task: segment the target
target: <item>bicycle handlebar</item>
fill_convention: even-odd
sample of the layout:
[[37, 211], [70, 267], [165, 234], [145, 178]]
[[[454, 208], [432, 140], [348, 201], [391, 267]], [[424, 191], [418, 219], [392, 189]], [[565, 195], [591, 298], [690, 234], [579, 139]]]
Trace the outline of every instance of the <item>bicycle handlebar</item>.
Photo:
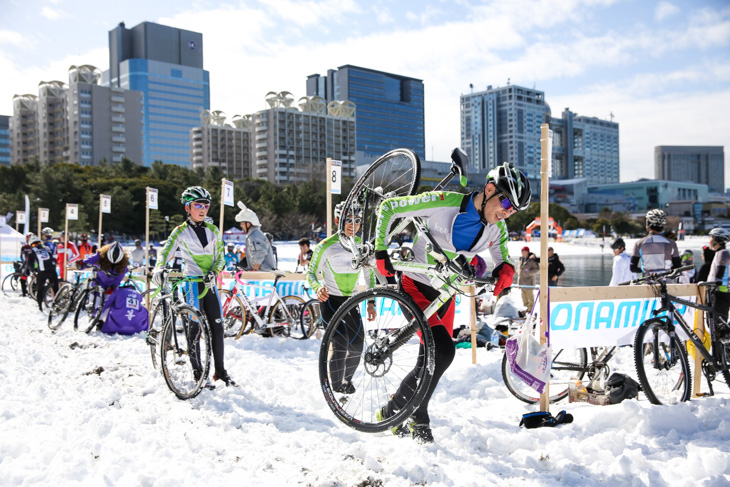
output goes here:
[[663, 278], [674, 278], [678, 277], [680, 273], [689, 270], [696, 268], [693, 264], [681, 267], [659, 272], [649, 274], [640, 278], [629, 281], [623, 282], [618, 284], [619, 286], [628, 285], [633, 285], [640, 284], [646, 282], [656, 282]]

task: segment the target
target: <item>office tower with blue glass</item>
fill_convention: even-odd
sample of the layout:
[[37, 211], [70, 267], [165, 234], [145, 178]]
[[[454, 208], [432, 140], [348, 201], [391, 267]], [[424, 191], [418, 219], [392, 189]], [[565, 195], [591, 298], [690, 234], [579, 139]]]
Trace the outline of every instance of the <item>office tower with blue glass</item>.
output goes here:
[[0, 115], [0, 165], [9, 166], [11, 161], [10, 150], [11, 152], [10, 143], [10, 116]]
[[128, 30], [123, 23], [109, 33], [110, 69], [104, 73], [103, 84], [143, 92], [143, 164], [149, 166], [156, 160], [186, 166], [190, 166], [190, 132], [192, 128], [199, 126], [201, 113], [210, 108], [209, 72], [203, 69], [203, 35], [199, 33], [148, 22], [144, 22]]
[[414, 150], [425, 161], [424, 86], [422, 80], [350, 65], [344, 65], [335, 70], [328, 70], [326, 77], [315, 74], [308, 76], [306, 84], [308, 97], [319, 96], [328, 102], [337, 101], [341, 102], [349, 101], [355, 104], [356, 114], [356, 165], [369, 164], [384, 153], [396, 148], [408, 148]]

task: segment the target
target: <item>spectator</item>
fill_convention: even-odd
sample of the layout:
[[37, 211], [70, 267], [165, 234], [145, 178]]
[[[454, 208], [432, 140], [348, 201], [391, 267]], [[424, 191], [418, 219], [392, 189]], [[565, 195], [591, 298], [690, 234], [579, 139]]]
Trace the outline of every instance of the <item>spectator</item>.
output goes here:
[[617, 238], [611, 245], [614, 255], [612, 271], [612, 277], [608, 286], [616, 286], [621, 283], [633, 280], [637, 276], [630, 271], [631, 258], [625, 251], [625, 241], [621, 238]]
[[278, 268], [278, 255], [276, 246], [273, 244], [274, 240], [274, 236], [270, 233], [269, 232], [265, 232], [264, 234], [267, 238], [271, 246], [274, 257], [275, 264], [275, 268]]
[[550, 246], [548, 249], [548, 285], [553, 287], [558, 285], [558, 278], [564, 273], [565, 269], [564, 265], [560, 260], [558, 254], [554, 253], [554, 249]]
[[61, 280], [65, 279], [65, 268], [67, 264], [72, 264], [78, 259], [79, 255], [78, 249], [74, 243], [68, 240], [68, 236], [63, 232], [61, 232], [61, 241], [56, 247], [57, 262], [59, 269], [59, 275]]
[[[537, 260], [535, 254], [531, 252], [528, 246], [524, 246], [521, 251], [521, 255], [519, 265], [518, 285], [527, 286], [534, 286], [536, 281], [536, 277], [539, 271], [539, 265]], [[523, 289], [521, 290], [522, 294], [522, 300], [527, 309], [527, 313], [531, 311], [534, 304], [534, 289]]]
[[78, 247], [79, 257], [77, 257], [81, 260], [86, 258], [95, 252], [96, 252], [96, 248], [88, 242], [88, 235], [84, 233], [80, 235], [80, 239], [81, 243]]
[[246, 270], [259, 271], [271, 271], [276, 270], [276, 262], [272, 247], [267, 237], [261, 230], [261, 225], [256, 214], [239, 201], [238, 205], [241, 210], [236, 217], [236, 221], [240, 222], [242, 230], [246, 233], [246, 255], [247, 263]]
[[229, 242], [226, 247], [226, 252], [224, 256], [226, 265], [225, 270], [229, 272], [234, 271], [237, 264], [239, 260], [237, 253], [235, 251], [235, 246], [233, 243]]
[[685, 271], [683, 271], [678, 280], [681, 284], [688, 284], [694, 282], [696, 271], [694, 265], [693, 256], [693, 252], [688, 249], [682, 253], [681, 258], [683, 268], [684, 266], [693, 265], [692, 269]]
[[636, 242], [631, 260], [630, 271], [645, 274], [681, 267], [681, 259], [675, 242], [662, 235], [667, 219], [663, 210], [653, 209], [646, 213], [646, 227], [648, 235]]
[[133, 266], [140, 266], [144, 265], [145, 252], [142, 247], [142, 243], [140, 239], [136, 239], [134, 243], [135, 247], [131, 253], [131, 260]]
[[707, 281], [711, 266], [714, 258], [715, 252], [709, 245], [705, 245], [707, 246], [703, 246], [702, 252], [703, 264], [697, 273], [697, 277], [696, 282], [705, 282]]
[[55, 254], [56, 246], [53, 237], [54, 231], [51, 227], [46, 227], [42, 229], [41, 239], [42, 237], [42, 242], [45, 247], [49, 249], [52, 254]]
[[312, 258], [313, 252], [310, 247], [310, 240], [306, 237], [300, 239], [298, 243], [300, 249], [300, 253], [297, 259], [297, 270], [300, 266], [306, 269], [310, 262]]
[[[710, 238], [709, 245], [715, 252], [708, 278], [709, 282], [719, 281], [719, 284], [714, 294], [713, 305], [714, 310], [725, 320], [727, 320], [730, 307], [730, 297], [728, 267], [730, 264], [730, 250], [726, 249], [726, 245], [730, 237], [730, 231], [723, 228], [714, 228], [709, 232]], [[718, 323], [716, 329], [720, 341], [726, 344], [730, 344], [730, 328], [722, 323]]]

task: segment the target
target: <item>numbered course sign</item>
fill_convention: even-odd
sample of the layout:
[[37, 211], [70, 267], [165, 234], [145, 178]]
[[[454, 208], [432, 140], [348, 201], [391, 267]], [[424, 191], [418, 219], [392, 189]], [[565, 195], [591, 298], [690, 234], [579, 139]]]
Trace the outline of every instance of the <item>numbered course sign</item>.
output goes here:
[[157, 210], [158, 208], [158, 190], [154, 188], [148, 188], [148, 208], [152, 210], [152, 209]]
[[26, 212], [24, 211], [17, 211], [17, 218], [16, 223], [19, 224], [23, 224], [27, 223]]
[[331, 193], [337, 195], [341, 194], [341, 161], [331, 160], [330, 175]]
[[41, 223], [48, 223], [49, 219], [49, 209], [45, 208], [39, 208], [39, 219]]
[[223, 185], [223, 201], [224, 205], [233, 207], [235, 205], [234, 200], [234, 184], [232, 181], [224, 180]]
[[67, 220], [78, 220], [78, 204], [67, 204], [66, 207], [66, 216]]
[[110, 214], [111, 212], [111, 196], [102, 194], [100, 196], [100, 212]]

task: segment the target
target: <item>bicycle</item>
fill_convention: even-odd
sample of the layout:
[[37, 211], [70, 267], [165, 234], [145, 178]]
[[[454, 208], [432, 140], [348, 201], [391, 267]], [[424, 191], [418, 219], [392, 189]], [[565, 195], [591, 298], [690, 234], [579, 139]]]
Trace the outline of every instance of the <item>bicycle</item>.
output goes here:
[[[273, 286], [245, 283], [240, 278], [243, 271], [238, 271], [235, 276], [236, 285], [230, 290], [220, 291], [223, 314], [224, 327], [227, 336], [234, 336], [238, 340], [242, 335], [254, 332], [271, 337], [276, 335], [285, 336], [291, 336], [291, 330], [300, 323], [300, 314], [305, 301], [301, 298], [290, 294], [281, 298], [276, 289], [279, 280], [287, 274], [281, 271], [273, 271], [275, 277]], [[248, 298], [239, 286], [270, 291], [270, 294], [254, 298]]]
[[[185, 277], [181, 273], [164, 271], [163, 283], [158, 289], [145, 291], [155, 299], [154, 304], [150, 306], [150, 325], [146, 341], [150, 347], [154, 369], [159, 367], [168, 387], [179, 399], [184, 400], [196, 397], [206, 384], [210, 368], [211, 354], [211, 339], [210, 330], [206, 319], [200, 311], [180, 298], [178, 291], [180, 285], [188, 282], [192, 283], [205, 282], [202, 277]], [[202, 298], [210, 289], [208, 285], [197, 298]]]
[[300, 315], [300, 326], [304, 340], [315, 336], [317, 331], [321, 331], [325, 328], [321, 313], [319, 299], [311, 297], [311, 290], [306, 283], [304, 287], [309, 299], [303, 305]]
[[13, 262], [13, 273], [9, 274], [3, 278], [1, 288], [3, 293], [7, 296], [15, 295], [20, 293], [22, 289], [20, 281], [22, 276], [21, 270], [22, 270], [22, 262]]
[[[669, 294], [666, 280], [676, 278], [684, 271], [692, 268], [692, 265], [657, 273], [632, 281], [632, 283], [648, 283], [652, 288], [656, 297], [660, 299], [660, 307], [652, 312], [652, 317], [645, 321], [639, 326], [634, 341], [634, 356], [638, 377], [644, 393], [652, 404], [676, 404], [690, 399], [692, 380], [687, 351], [677, 332], [677, 326], [703, 357], [701, 370], [707, 380], [711, 392], [706, 395], [714, 395], [712, 384], [719, 371], [730, 387], [730, 344], [726, 344], [719, 340], [717, 334], [717, 325], [727, 326], [727, 322], [709, 305], [703, 305]], [[702, 341], [694, 331], [685, 321], [677, 309], [674, 303], [706, 312], [708, 327], [705, 333], [710, 333], [711, 343], [711, 352], [706, 349]], [[711, 303], [717, 283], [713, 282], [699, 283], [700, 288], [707, 288], [706, 295]]]
[[[75, 273], [75, 283], [64, 282], [59, 283], [59, 288], [48, 307], [49, 311], [47, 322], [47, 326], [51, 331], [55, 331], [63, 324], [70, 313], [75, 315], [82, 293], [90, 287], [95, 277], [94, 272], [92, 272], [90, 277], [84, 277], [84, 273]], [[46, 294], [46, 301], [51, 292], [47, 289]]]
[[[428, 318], [457, 293], [468, 296], [460, 286], [479, 285], [481, 294], [496, 282], [493, 278], [479, 279], [474, 277], [471, 267], [462, 254], [450, 259], [431, 236], [429, 231], [419, 218], [407, 218], [395, 223], [388, 235], [388, 242], [409, 225], [413, 225], [421, 238], [427, 239], [429, 253], [435, 264], [413, 262], [411, 252], [391, 251], [391, 258], [394, 270], [425, 274], [441, 294], [422, 312], [410, 296], [381, 281], [381, 286], [354, 294], [337, 310], [323, 336], [319, 360], [320, 383], [326, 402], [337, 418], [350, 427], [363, 432], [379, 432], [403, 423], [419, 405], [427, 392], [435, 366], [434, 343]], [[421, 163], [411, 150], [397, 149], [386, 154], [374, 162], [355, 184], [345, 203], [338, 231], [341, 244], [353, 253], [353, 267], [374, 266], [374, 240], [376, 235], [377, 207], [387, 198], [412, 195], [417, 190]], [[338, 329], [351, 317], [364, 315], [368, 301], [374, 300], [378, 316], [372, 321], [362, 323], [363, 337], [361, 351], [353, 350], [353, 356], [342, 357], [342, 345]], [[404, 406], [388, 419], [380, 417], [378, 412], [401, 385], [411, 371], [415, 372], [410, 398]], [[466, 165], [465, 154], [454, 150], [451, 171], [435, 190], [442, 189], [455, 175], [460, 175], [462, 185], [466, 184], [465, 169]], [[362, 244], [346, 234], [344, 224], [355, 203], [363, 210], [359, 234]], [[350, 393], [340, 394], [334, 392], [346, 379], [352, 387]], [[351, 378], [344, 377], [353, 364], [357, 365]]]

